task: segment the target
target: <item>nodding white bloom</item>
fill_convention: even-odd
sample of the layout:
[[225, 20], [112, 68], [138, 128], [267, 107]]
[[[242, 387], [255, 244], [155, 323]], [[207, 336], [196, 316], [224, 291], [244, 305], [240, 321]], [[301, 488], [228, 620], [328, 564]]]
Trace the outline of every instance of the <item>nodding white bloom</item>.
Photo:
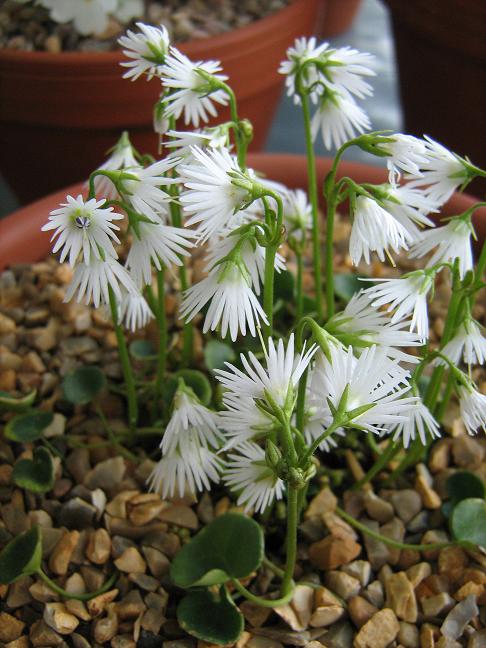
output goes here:
[[167, 205], [170, 200], [169, 194], [160, 187], [166, 187], [177, 182], [176, 178], [170, 178], [163, 175], [177, 165], [177, 159], [165, 159], [156, 162], [145, 168], [130, 169], [126, 171], [126, 175], [121, 180], [120, 191], [136, 212], [158, 223], [159, 215], [167, 212]]
[[445, 203], [452, 195], [455, 190], [469, 178], [468, 170], [463, 161], [457, 156], [440, 144], [429, 137], [425, 136], [425, 140], [427, 161], [421, 164], [421, 171], [418, 177], [412, 174], [412, 178], [411, 187], [419, 187], [423, 188], [426, 195], [439, 205]]
[[411, 258], [421, 258], [436, 247], [438, 247], [425, 266], [430, 267], [440, 263], [452, 262], [457, 258], [459, 261], [459, 274], [463, 279], [468, 270], [472, 270], [474, 266], [471, 239], [472, 229], [472, 225], [468, 222], [460, 218], [451, 220], [444, 226], [422, 233], [421, 240], [416, 243], [413, 247], [410, 254]]
[[132, 242], [127, 257], [126, 264], [130, 271], [136, 284], [140, 286], [151, 284], [152, 278], [152, 262], [158, 271], [163, 265], [167, 267], [173, 264], [179, 266], [183, 263], [179, 256], [190, 256], [188, 249], [194, 246], [192, 240], [195, 236], [194, 232], [181, 228], [165, 225], [159, 218], [157, 223], [139, 222], [133, 234]]
[[178, 119], [183, 114], [185, 124], [198, 127], [200, 121], [207, 122], [210, 117], [217, 117], [217, 111], [213, 103], [224, 105], [228, 104], [228, 96], [224, 90], [220, 89], [211, 91], [207, 81], [198, 71], [198, 69], [220, 81], [225, 81], [228, 77], [217, 73], [222, 69], [219, 61], [204, 61], [193, 62], [174, 47], [172, 47], [160, 71], [161, 80], [164, 86], [172, 91], [166, 95], [166, 115]]
[[102, 33], [106, 28], [108, 24], [108, 16], [116, 10], [117, 6], [117, 0], [42, 0], [42, 4], [49, 9], [50, 17], [53, 21], [60, 23], [64, 23], [72, 21], [76, 31], [83, 36]]
[[221, 325], [221, 336], [225, 337], [229, 329], [231, 340], [235, 341], [239, 332], [245, 336], [247, 328], [252, 337], [256, 335], [256, 326], [261, 321], [268, 323], [266, 316], [257, 298], [251, 288], [251, 280], [247, 270], [242, 264], [229, 260], [215, 267], [208, 276], [184, 292], [180, 310], [181, 315], [186, 321], [190, 321], [207, 303], [211, 302], [206, 315], [203, 328], [204, 334], [209, 330], [214, 330]]
[[160, 446], [164, 456], [174, 452], [178, 444], [185, 439], [196, 439], [200, 446], [216, 448], [220, 446], [223, 439], [222, 435], [218, 428], [219, 422], [218, 414], [203, 406], [193, 391], [184, 386], [178, 388], [175, 394], [172, 405], [173, 409], [171, 417], [166, 429]]
[[409, 448], [410, 441], [414, 441], [417, 435], [423, 445], [427, 445], [427, 433], [433, 438], [440, 438], [440, 427], [439, 425], [429, 410], [419, 398], [416, 403], [412, 403], [410, 407], [403, 412], [405, 419], [395, 425], [390, 427], [389, 431], [393, 436], [392, 440], [396, 441], [401, 437], [404, 448]]
[[116, 17], [121, 23], [125, 24], [129, 22], [133, 19], [142, 16], [144, 12], [144, 4], [143, 0], [118, 0], [118, 5], [115, 11], [113, 12]]
[[92, 259], [89, 264], [81, 263], [75, 267], [73, 278], [67, 288], [64, 301], [69, 302], [77, 291], [77, 302], [80, 302], [84, 298], [87, 306], [91, 300], [96, 308], [101, 304], [109, 304], [109, 289], [112, 289], [117, 302], [122, 302], [122, 287], [130, 294], [138, 294], [138, 290], [126, 269], [113, 258], [107, 256], [107, 260]]
[[217, 127], [200, 130], [190, 131], [179, 131], [171, 130], [167, 132], [168, 139], [165, 143], [165, 147], [174, 149], [173, 154], [180, 158], [184, 159], [184, 163], [193, 162], [191, 148], [196, 146], [200, 149], [223, 149], [228, 147], [230, 143], [227, 128]]
[[[320, 55], [327, 49], [329, 43], [324, 43], [317, 45], [316, 37], [300, 37], [295, 40], [294, 45], [287, 49], [287, 60], [281, 62], [279, 73], [287, 76], [285, 82], [287, 89], [287, 94], [294, 97], [294, 102], [299, 104], [300, 98], [296, 93], [296, 80], [297, 74], [302, 66], [308, 61], [313, 60], [318, 60]], [[315, 65], [308, 64], [305, 67], [302, 77], [302, 83], [305, 88], [310, 88], [322, 77]], [[318, 87], [316, 90], [311, 92], [310, 97], [312, 101], [316, 102], [320, 91]]]
[[377, 75], [369, 66], [374, 57], [373, 55], [348, 47], [342, 47], [337, 49], [327, 49], [324, 55], [320, 55], [325, 64], [325, 73], [322, 74], [322, 82], [329, 87], [355, 95], [362, 99], [373, 94], [373, 89], [371, 85], [361, 77], [368, 77]]
[[119, 305], [119, 311], [118, 315], [119, 323], [124, 322], [125, 326], [133, 332], [141, 328], [144, 328], [154, 316], [145, 299], [141, 294], [125, 293]]
[[[479, 324], [470, 318], [462, 322], [453, 338], [444, 347], [440, 352], [448, 357], [451, 362], [456, 366], [460, 361], [462, 355], [465, 364], [478, 364], [483, 365], [486, 361], [486, 339], [483, 335]], [[447, 364], [440, 357], [437, 361], [438, 364]]]
[[466, 428], [469, 435], [475, 435], [479, 428], [486, 432], [486, 395], [480, 394], [473, 386], [467, 387], [461, 385], [458, 389], [459, 394], [460, 408], [461, 415]]
[[224, 447], [225, 450], [239, 446], [243, 443], [260, 438], [266, 437], [276, 422], [268, 413], [259, 408], [257, 404], [253, 398], [247, 396], [243, 397], [232, 392], [224, 395], [224, 404], [227, 409], [220, 412], [220, 418], [221, 426], [226, 433], [227, 441]]
[[138, 33], [128, 30], [126, 35], [122, 36], [118, 40], [119, 45], [123, 48], [123, 54], [131, 60], [122, 62], [121, 65], [128, 68], [123, 77], [134, 81], [144, 74], [147, 74], [147, 80], [150, 80], [153, 76], [157, 74], [160, 67], [164, 62], [169, 48], [169, 37], [167, 29], [163, 24], [158, 27], [145, 24], [137, 21], [136, 25], [140, 32]]
[[284, 194], [284, 201], [283, 218], [290, 235], [295, 237], [301, 240], [306, 230], [312, 228], [312, 209], [305, 191], [298, 189], [289, 191]]
[[382, 199], [382, 204], [385, 210], [391, 214], [399, 224], [405, 228], [414, 242], [420, 239], [422, 235], [421, 228], [426, 227], [435, 227], [435, 223], [427, 217], [428, 213], [437, 211], [437, 205], [433, 202], [419, 190], [410, 188], [408, 185], [397, 186], [391, 184], [387, 190], [387, 197]]
[[396, 310], [391, 319], [391, 325], [399, 322], [413, 312], [409, 331], [416, 331], [422, 342], [428, 338], [429, 334], [427, 303], [427, 296], [433, 285], [433, 279], [430, 274], [422, 271], [416, 271], [397, 279], [389, 278], [371, 280], [378, 284], [364, 290], [365, 294], [372, 300], [371, 304], [375, 309], [389, 303], [388, 312]]
[[409, 135], [398, 133], [390, 136], [393, 140], [380, 144], [380, 148], [387, 152], [388, 156], [387, 165], [389, 172], [389, 177], [390, 183], [394, 184], [400, 176], [400, 172], [403, 171], [414, 176], [421, 176], [420, 170], [424, 164], [428, 161], [426, 143], [425, 141], [416, 137]]
[[372, 307], [368, 295], [362, 291], [358, 293], [355, 293], [342, 312], [335, 314], [326, 325], [326, 329], [333, 335], [347, 344], [351, 339], [351, 344], [361, 346], [378, 345], [385, 348], [384, 350], [389, 357], [401, 361], [417, 363], [419, 359], [394, 347], [406, 347], [417, 346], [422, 343], [419, 335], [410, 331], [402, 329], [411, 327], [408, 321], [393, 323], [385, 313]]
[[146, 481], [150, 490], [160, 493], [163, 498], [177, 496], [182, 497], [187, 493], [196, 493], [205, 490], [210, 490], [211, 482], [218, 483], [221, 469], [221, 460], [208, 448], [200, 444], [194, 435], [187, 435], [182, 438], [172, 452], [162, 457]]
[[319, 97], [319, 104], [311, 122], [312, 135], [315, 140], [320, 130], [325, 149], [338, 148], [349, 139], [355, 137], [357, 133], [362, 133], [372, 127], [368, 115], [355, 102], [351, 95], [327, 89], [325, 94]]
[[[129, 139], [127, 132], [124, 132], [117, 143], [111, 151], [109, 156], [103, 164], [98, 167], [97, 171], [117, 171], [123, 169], [137, 169], [141, 168], [134, 154], [133, 148]], [[111, 180], [105, 176], [99, 175], [94, 178], [94, 181], [97, 193], [102, 195], [110, 199], [114, 199], [117, 195], [116, 188]]]
[[354, 265], [358, 265], [363, 256], [366, 263], [370, 264], [370, 252], [375, 252], [381, 261], [385, 261], [385, 254], [390, 257], [389, 247], [397, 254], [401, 249], [408, 250], [408, 246], [413, 240], [409, 232], [388, 212], [373, 199], [361, 195], [356, 198], [356, 205], [353, 216], [353, 222], [350, 239], [349, 251]]
[[[359, 427], [369, 432], [379, 434], [388, 426], [405, 420], [405, 414], [418, 400], [414, 397], [403, 397], [409, 390], [409, 385], [400, 367], [389, 359], [385, 350], [374, 346], [364, 349], [358, 359], [354, 356], [352, 347], [345, 349], [336, 345], [329, 345], [329, 359], [322, 354], [318, 355], [312, 387], [315, 397], [320, 399], [325, 410], [328, 400], [337, 410], [346, 389], [347, 395], [345, 410], [348, 414], [356, 409], [369, 405], [374, 406], [352, 418], [349, 424], [352, 427]], [[330, 410], [326, 418], [332, 420], [332, 415]]]
[[193, 164], [179, 166], [180, 180], [186, 188], [179, 196], [185, 213], [192, 214], [185, 224], [189, 226], [198, 224], [197, 230], [203, 242], [215, 234], [221, 233], [227, 228], [231, 228], [234, 221], [234, 215], [245, 203], [250, 198], [247, 190], [235, 185], [229, 173], [242, 173], [235, 158], [225, 149], [217, 149], [207, 152], [197, 147], [191, 147], [191, 152], [194, 159]]
[[279, 500], [283, 497], [284, 489], [284, 482], [277, 477], [272, 469], [268, 467], [265, 461], [265, 451], [255, 443], [243, 443], [238, 448], [239, 454], [229, 454], [225, 470], [224, 481], [231, 489], [240, 493], [237, 501], [237, 505], [244, 505], [247, 511], [251, 509], [262, 513], [275, 499]]
[[122, 220], [123, 216], [113, 211], [113, 207], [102, 208], [107, 200], [85, 199], [80, 194], [75, 198], [68, 195], [65, 203], [61, 203], [60, 207], [50, 212], [47, 223], [41, 227], [42, 231], [54, 230], [51, 241], [57, 238], [52, 251], [56, 253], [61, 249], [60, 260], [61, 264], [69, 256], [69, 264], [73, 267], [81, 251], [85, 263], [89, 264], [93, 256], [97, 259], [101, 259], [100, 248], [107, 256], [118, 258], [112, 242], [121, 243], [113, 231], [120, 229], [111, 221]]
[[244, 371], [240, 370], [230, 363], [226, 363], [228, 370], [216, 370], [215, 373], [217, 378], [227, 390], [223, 395], [223, 403], [231, 402], [227, 399], [232, 399], [232, 394], [239, 398], [249, 398], [261, 400], [265, 402], [268, 394], [279, 407], [284, 407], [293, 394], [303, 373], [309, 364], [317, 349], [315, 345], [297, 355], [294, 352], [294, 334], [291, 333], [286, 349], [281, 338], [276, 347], [272, 337], [268, 341], [268, 351], [265, 350], [265, 368], [251, 351], [247, 359], [242, 353], [240, 357]]
[[[306, 442], [310, 445], [326, 431], [332, 423], [333, 418], [327, 403], [319, 392], [320, 388], [320, 383], [319, 372], [315, 369], [321, 359], [318, 352], [315, 366], [310, 369], [307, 383], [305, 403], [304, 430], [303, 431]], [[338, 441], [336, 437], [341, 437], [345, 436], [345, 432], [343, 428], [339, 428], [321, 442], [318, 447], [322, 452], [329, 452], [338, 445]]]

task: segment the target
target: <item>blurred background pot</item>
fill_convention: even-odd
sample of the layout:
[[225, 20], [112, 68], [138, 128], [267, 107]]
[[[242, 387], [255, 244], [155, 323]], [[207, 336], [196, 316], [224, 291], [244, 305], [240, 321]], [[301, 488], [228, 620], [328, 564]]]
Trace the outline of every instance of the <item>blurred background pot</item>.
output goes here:
[[[49, 212], [58, 207], [59, 203], [64, 201], [67, 194], [76, 195], [86, 189], [81, 182], [61, 190], [18, 210], [0, 221], [0, 271], [11, 264], [35, 262], [43, 259], [51, 252], [50, 233], [40, 231], [41, 226], [46, 222]], [[307, 188], [307, 162], [305, 156], [288, 154], [255, 153], [249, 155], [248, 164], [269, 178], [283, 183], [290, 188]], [[355, 162], [343, 161], [339, 167], [338, 178], [348, 176], [360, 183], [378, 183], [386, 182], [388, 175], [386, 170], [378, 167]], [[475, 203], [476, 199], [467, 194], [455, 193], [449, 202], [445, 205], [441, 217], [454, 215], [465, 211]], [[474, 212], [473, 221], [478, 237], [478, 246], [482, 245], [486, 238], [486, 206]], [[317, 174], [320, 187], [332, 166], [332, 158], [317, 158]]]
[[[0, 166], [3, 174], [22, 204], [72, 182], [86, 178], [103, 160], [106, 152], [116, 141], [123, 130], [129, 130], [134, 145], [142, 151], [156, 154], [157, 139], [152, 130], [152, 109], [161, 89], [157, 81], [148, 82], [143, 79], [133, 82], [122, 79], [121, 52], [93, 53], [70, 52], [58, 54], [4, 50], [0, 52]], [[238, 100], [240, 116], [249, 118], [254, 126], [253, 150], [260, 150], [264, 143], [281, 93], [284, 77], [278, 74], [278, 68], [288, 46], [299, 36], [313, 34], [324, 3], [320, 0], [294, 0], [287, 7], [250, 25], [206, 39], [187, 41], [180, 45], [181, 51], [193, 60], [220, 59]], [[221, 111], [219, 120], [229, 118], [229, 114]]]
[[361, 4], [361, 0], [321, 0], [322, 8], [318, 30], [318, 35], [324, 38], [331, 38], [339, 35], [351, 28], [355, 17], [359, 10]]

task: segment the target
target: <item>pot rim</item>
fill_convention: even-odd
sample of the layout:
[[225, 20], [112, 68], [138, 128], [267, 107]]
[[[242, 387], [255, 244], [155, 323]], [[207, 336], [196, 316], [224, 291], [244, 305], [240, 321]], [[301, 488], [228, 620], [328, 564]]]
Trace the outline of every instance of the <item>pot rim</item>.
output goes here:
[[[188, 56], [194, 53], [198, 54], [205, 41], [210, 40], [211, 44], [211, 49], [229, 47], [236, 48], [241, 44], [248, 40], [267, 36], [269, 32], [278, 36], [280, 24], [288, 21], [294, 13], [297, 15], [311, 4], [312, 0], [292, 0], [287, 6], [247, 25], [206, 38], [186, 40], [175, 44]], [[84, 52], [74, 51], [55, 53], [40, 51], [30, 51], [1, 48], [0, 53], [0, 64], [18, 64], [63, 66], [70, 63], [81, 65], [88, 63], [93, 63], [96, 57], [96, 63], [119, 63], [125, 59], [121, 49], [107, 52]], [[318, 0], [313, 0], [313, 6], [317, 4]]]

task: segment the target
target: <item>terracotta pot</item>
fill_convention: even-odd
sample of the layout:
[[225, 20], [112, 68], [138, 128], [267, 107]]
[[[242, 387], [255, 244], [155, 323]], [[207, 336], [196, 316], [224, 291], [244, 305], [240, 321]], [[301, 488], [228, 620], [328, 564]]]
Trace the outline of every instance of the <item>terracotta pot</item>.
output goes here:
[[[77, 183], [61, 190], [18, 210], [0, 221], [0, 271], [12, 263], [34, 262], [44, 259], [50, 252], [50, 235], [39, 230], [46, 221], [49, 212], [63, 202], [67, 194], [76, 195], [83, 191], [83, 183]], [[305, 157], [301, 155], [256, 153], [249, 156], [249, 164], [269, 178], [282, 182], [291, 188], [307, 188], [307, 166]], [[338, 177], [349, 176], [358, 182], [379, 183], [386, 182], [387, 172], [380, 168], [352, 162], [342, 162]], [[456, 193], [443, 209], [443, 216], [449, 216], [463, 212], [477, 201], [470, 195]], [[475, 212], [473, 220], [480, 245], [486, 238], [486, 208], [484, 207]], [[317, 161], [318, 182], [320, 187], [331, 167], [332, 160], [320, 157]]]
[[[143, 79], [132, 82], [122, 79], [121, 52], [52, 54], [41, 52], [22, 52], [2, 49], [0, 53], [0, 169], [23, 204], [69, 183], [84, 179], [103, 161], [106, 152], [116, 141], [123, 129], [129, 130], [134, 144], [142, 151], [156, 153], [157, 141], [152, 129], [152, 110], [161, 88], [157, 81], [148, 82]], [[262, 148], [281, 93], [283, 78], [277, 71], [288, 47], [296, 37], [314, 33], [321, 0], [294, 0], [289, 6], [253, 24], [211, 38], [194, 40], [181, 44], [180, 49], [193, 60], [220, 59], [238, 99], [240, 116], [249, 118], [254, 126], [253, 150]], [[229, 113], [221, 110], [220, 118], [229, 119]]]
[[[418, 135], [427, 134], [461, 155], [468, 155], [474, 163], [484, 168], [486, 164], [484, 109], [486, 81], [486, 5], [483, 0], [443, 0], [436, 2], [429, 0], [385, 0], [391, 12], [405, 124], [404, 132]], [[476, 182], [469, 189], [480, 196], [486, 191], [486, 182]]]
[[318, 32], [319, 36], [327, 38], [331, 38], [341, 34], [351, 28], [353, 22], [361, 4], [361, 0], [323, 0], [323, 9], [319, 25]]

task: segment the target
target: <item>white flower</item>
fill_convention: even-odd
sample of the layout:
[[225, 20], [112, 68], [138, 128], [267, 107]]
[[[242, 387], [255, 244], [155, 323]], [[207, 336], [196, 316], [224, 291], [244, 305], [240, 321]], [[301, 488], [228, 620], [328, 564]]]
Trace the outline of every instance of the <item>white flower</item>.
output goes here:
[[369, 432], [380, 434], [386, 426], [405, 420], [404, 412], [418, 400], [414, 397], [402, 397], [410, 389], [401, 369], [387, 357], [386, 351], [375, 346], [363, 350], [360, 356], [356, 358], [351, 347], [347, 349], [332, 344], [329, 348], [329, 359], [322, 354], [318, 356], [312, 388], [315, 395], [322, 403], [325, 410], [325, 403], [329, 400], [337, 410], [344, 392], [347, 388], [346, 412], [349, 413], [358, 408], [368, 405], [374, 405], [370, 409], [352, 418], [351, 427], [360, 427]]
[[320, 130], [325, 148], [327, 149], [338, 148], [349, 139], [355, 137], [357, 133], [362, 133], [372, 127], [368, 116], [355, 102], [350, 95], [340, 93], [336, 91], [327, 90], [325, 94], [319, 98], [319, 104], [311, 123], [312, 135], [315, 140]]
[[371, 280], [378, 284], [363, 291], [372, 301], [373, 308], [379, 308], [385, 304], [389, 304], [388, 311], [396, 310], [391, 319], [393, 325], [413, 313], [412, 319], [410, 323], [410, 331], [416, 330], [421, 340], [425, 341], [429, 335], [427, 304], [427, 296], [433, 285], [433, 281], [430, 275], [421, 271], [417, 271], [401, 278], [394, 279], [388, 278]]
[[163, 498], [176, 496], [183, 497], [186, 492], [195, 494], [200, 491], [209, 490], [211, 486], [210, 482], [218, 483], [221, 466], [221, 461], [209, 448], [200, 445], [197, 439], [193, 435], [183, 437], [173, 452], [162, 457], [147, 480], [150, 490], [160, 493]]
[[165, 159], [154, 163], [145, 168], [131, 169], [127, 170], [126, 175], [121, 181], [121, 186], [120, 191], [128, 202], [133, 206], [134, 210], [140, 214], [158, 223], [160, 214], [166, 213], [166, 208], [167, 204], [170, 200], [169, 194], [161, 188], [178, 182], [173, 178], [163, 176], [178, 163], [176, 159], [171, 160]]
[[283, 218], [290, 235], [302, 239], [304, 232], [312, 227], [312, 209], [305, 191], [298, 189], [297, 190], [287, 191], [284, 195], [284, 203]]
[[[326, 401], [323, 401], [322, 396], [319, 392], [320, 388], [319, 370], [315, 368], [320, 362], [318, 353], [316, 366], [309, 370], [309, 376], [307, 382], [305, 404], [304, 429], [303, 431], [306, 442], [310, 445], [326, 431], [332, 423], [333, 418]], [[339, 428], [322, 441], [318, 447], [321, 451], [329, 452], [338, 445], [336, 438], [345, 436], [345, 432], [343, 428]]]
[[342, 312], [336, 314], [326, 323], [326, 328], [331, 334], [347, 343], [350, 338], [352, 345], [362, 345], [376, 344], [383, 346], [388, 357], [407, 362], [419, 362], [416, 357], [400, 351], [393, 347], [404, 347], [417, 346], [422, 343], [419, 335], [402, 329], [411, 327], [408, 321], [393, 323], [386, 314], [373, 308], [370, 303], [369, 297], [362, 291], [355, 293]]
[[120, 64], [128, 69], [122, 77], [134, 80], [147, 73], [147, 80], [150, 80], [156, 74], [165, 60], [169, 46], [169, 36], [165, 26], [155, 27], [138, 22], [136, 25], [141, 31], [137, 33], [128, 30], [126, 35], [119, 38], [118, 43], [123, 49], [123, 54], [131, 60]]
[[235, 491], [240, 492], [237, 502], [238, 505], [244, 505], [247, 511], [251, 509], [262, 513], [275, 499], [280, 500], [283, 496], [284, 484], [265, 463], [265, 451], [255, 443], [243, 443], [238, 448], [239, 454], [230, 454], [225, 471], [224, 482]]
[[187, 227], [198, 223], [198, 231], [203, 241], [215, 234], [222, 233], [225, 228], [231, 227], [234, 213], [243, 206], [248, 197], [248, 192], [244, 189], [233, 184], [230, 172], [241, 172], [235, 158], [225, 149], [217, 149], [206, 152], [197, 147], [191, 147], [194, 164], [179, 166], [180, 180], [186, 188], [179, 196], [185, 213], [192, 214], [186, 223]]
[[118, 0], [118, 5], [115, 11], [113, 12], [116, 17], [121, 23], [125, 24], [129, 22], [133, 19], [142, 16], [144, 12], [144, 4], [143, 0]]
[[[124, 132], [117, 143], [113, 148], [109, 156], [103, 164], [98, 167], [97, 171], [117, 171], [123, 169], [137, 169], [141, 168], [134, 155], [134, 151], [128, 136], [128, 132]], [[117, 192], [111, 180], [103, 175], [97, 175], [94, 180], [97, 193], [102, 195], [109, 199], [113, 199], [117, 196]]]
[[445, 226], [424, 232], [420, 241], [417, 242], [412, 249], [410, 256], [413, 258], [421, 258], [437, 246], [436, 250], [427, 263], [425, 267], [431, 267], [440, 263], [453, 262], [456, 258], [459, 259], [459, 274], [462, 279], [468, 270], [472, 270], [474, 266], [471, 239], [471, 224], [461, 219], [452, 219]]
[[228, 104], [228, 96], [223, 90], [209, 91], [207, 81], [196, 71], [199, 69], [221, 81], [225, 81], [227, 77], [216, 73], [222, 70], [219, 61], [203, 61], [193, 62], [172, 46], [165, 62], [160, 71], [160, 76], [165, 87], [173, 90], [166, 97], [166, 115], [178, 119], [184, 113], [184, 123], [187, 125], [191, 124], [198, 127], [201, 120], [207, 122], [210, 116], [217, 117], [217, 112], [214, 102], [224, 105]]
[[138, 329], [144, 328], [154, 316], [145, 299], [141, 294], [125, 293], [119, 305], [119, 323], [124, 322], [125, 326], [133, 332], [134, 332]]
[[49, 9], [51, 19], [56, 22], [61, 23], [72, 21], [77, 32], [83, 36], [102, 33], [106, 28], [108, 24], [108, 15], [116, 10], [117, 4], [117, 0], [42, 0], [42, 4]]
[[374, 58], [372, 54], [361, 52], [348, 46], [336, 49], [328, 49], [322, 57], [325, 63], [325, 74], [322, 75], [322, 82], [326, 85], [334, 89], [348, 92], [362, 98], [373, 95], [373, 87], [361, 77], [375, 76], [376, 74], [368, 65]]
[[[296, 39], [293, 46], [287, 48], [287, 60], [281, 62], [279, 73], [287, 76], [285, 81], [288, 96], [294, 96], [294, 102], [299, 104], [300, 98], [296, 93], [296, 77], [298, 72], [305, 62], [313, 59], [317, 60], [322, 52], [328, 48], [328, 42], [318, 45], [315, 37], [306, 38], [302, 37]], [[309, 88], [315, 84], [322, 76], [314, 65], [307, 64], [303, 76], [302, 81], [304, 88]], [[313, 101], [317, 101], [320, 90], [317, 89], [309, 95]]]
[[422, 192], [407, 185], [398, 186], [390, 185], [387, 191], [387, 197], [382, 199], [382, 204], [385, 210], [389, 212], [395, 219], [401, 225], [405, 228], [414, 242], [420, 239], [423, 234], [419, 228], [428, 227], [435, 227], [435, 223], [425, 215], [428, 213], [437, 211], [437, 206]]
[[61, 203], [61, 207], [52, 211], [48, 217], [48, 221], [41, 229], [45, 231], [55, 230], [50, 240], [57, 239], [53, 248], [54, 253], [61, 251], [60, 260], [61, 264], [69, 254], [69, 264], [73, 267], [78, 256], [82, 250], [84, 262], [89, 263], [93, 256], [98, 259], [100, 258], [100, 247], [107, 256], [118, 257], [112, 242], [121, 243], [113, 231], [120, 229], [111, 221], [122, 220], [123, 216], [113, 211], [112, 207], [102, 208], [106, 201], [105, 199], [100, 200], [92, 199], [85, 201], [81, 194], [75, 198], [68, 194], [66, 203]]
[[276, 348], [272, 337], [268, 341], [268, 349], [265, 353], [266, 368], [250, 351], [247, 359], [242, 353], [240, 357], [244, 371], [239, 369], [230, 363], [226, 363], [229, 370], [216, 370], [215, 373], [217, 378], [228, 391], [223, 394], [223, 402], [229, 401], [231, 405], [232, 394], [239, 398], [251, 398], [265, 401], [266, 393], [270, 395], [275, 403], [281, 407], [285, 405], [289, 396], [293, 394], [303, 373], [317, 349], [315, 345], [307, 350], [303, 349], [299, 355], [294, 355], [294, 336], [292, 332], [285, 350], [283, 339], [279, 340]]
[[173, 154], [180, 158], [184, 158], [185, 163], [193, 163], [191, 147], [197, 147], [200, 149], [215, 149], [219, 148], [223, 149], [229, 146], [229, 137], [227, 128], [215, 127], [192, 131], [177, 131], [171, 130], [166, 133], [169, 138], [165, 144], [167, 148], [174, 149]]
[[408, 448], [410, 442], [415, 440], [417, 433], [423, 445], [427, 444], [426, 436], [428, 432], [432, 438], [440, 438], [440, 427], [428, 408], [419, 400], [411, 405], [410, 408], [402, 412], [405, 418], [394, 426], [389, 427], [390, 434], [393, 434], [393, 441], [397, 441], [401, 437], [404, 448]]
[[160, 445], [163, 455], [173, 454], [177, 446], [186, 439], [196, 439], [200, 446], [218, 448], [224, 438], [218, 429], [219, 419], [218, 414], [203, 406], [192, 391], [185, 387], [177, 389], [173, 401], [173, 411]]
[[472, 387], [468, 388], [461, 386], [458, 388], [460, 401], [460, 411], [468, 434], [475, 435], [479, 428], [486, 432], [486, 396], [480, 393]]
[[225, 450], [238, 446], [248, 441], [267, 436], [275, 422], [267, 413], [260, 409], [253, 398], [247, 396], [243, 397], [232, 392], [224, 394], [224, 404], [227, 409], [220, 412], [220, 416], [221, 426], [226, 432], [228, 439], [224, 447]]
[[358, 265], [363, 256], [366, 263], [370, 264], [370, 252], [376, 252], [379, 259], [383, 262], [386, 254], [390, 258], [389, 247], [397, 254], [401, 249], [408, 250], [408, 243], [412, 243], [412, 238], [409, 232], [389, 213], [375, 201], [365, 196], [360, 195], [356, 199], [356, 205], [350, 239], [349, 251], [354, 265]]
[[424, 163], [428, 162], [426, 143], [422, 140], [413, 136], [399, 133], [390, 136], [394, 141], [384, 143], [379, 147], [388, 152], [389, 157], [387, 164], [390, 176], [390, 182], [393, 184], [400, 175], [400, 171], [404, 171], [413, 176], [421, 176], [420, 169]]
[[206, 315], [203, 328], [204, 334], [209, 330], [213, 331], [221, 325], [221, 336], [225, 337], [229, 329], [231, 340], [235, 341], [240, 330], [242, 335], [246, 335], [247, 326], [251, 336], [256, 336], [256, 327], [260, 320], [268, 324], [266, 316], [251, 287], [251, 280], [246, 269], [232, 261], [228, 261], [215, 267], [208, 276], [188, 289], [183, 295], [180, 312], [182, 317], [189, 322], [209, 301], [211, 302]]
[[462, 183], [468, 179], [468, 173], [463, 161], [443, 146], [429, 137], [425, 136], [427, 153], [427, 161], [421, 164], [421, 172], [418, 178], [412, 175], [412, 181], [409, 186], [416, 187], [425, 187], [425, 193], [435, 202], [439, 205], [445, 203]]
[[[486, 361], [486, 338], [482, 335], [480, 326], [473, 320], [468, 318], [461, 323], [455, 335], [444, 347], [440, 352], [448, 357], [451, 362], [455, 365], [459, 364], [462, 354], [465, 364], [478, 364], [483, 365]], [[439, 359], [438, 364], [445, 364], [445, 361]]]
[[195, 235], [192, 231], [163, 224], [160, 219], [155, 223], [139, 222], [133, 236], [126, 263], [134, 279], [135, 283], [139, 286], [150, 284], [152, 279], [152, 263], [159, 271], [162, 264], [167, 267], [173, 264], [179, 266], [183, 263], [179, 256], [190, 256], [188, 249], [195, 245], [191, 240]]
[[92, 300], [95, 307], [99, 307], [100, 303], [109, 304], [109, 289], [112, 289], [117, 302], [122, 302], [121, 286], [130, 294], [138, 294], [138, 290], [128, 272], [114, 258], [108, 257], [105, 261], [97, 259], [92, 259], [89, 264], [81, 263], [75, 267], [73, 278], [67, 288], [64, 301], [69, 302], [77, 291], [77, 301], [80, 302], [85, 297], [86, 306]]

